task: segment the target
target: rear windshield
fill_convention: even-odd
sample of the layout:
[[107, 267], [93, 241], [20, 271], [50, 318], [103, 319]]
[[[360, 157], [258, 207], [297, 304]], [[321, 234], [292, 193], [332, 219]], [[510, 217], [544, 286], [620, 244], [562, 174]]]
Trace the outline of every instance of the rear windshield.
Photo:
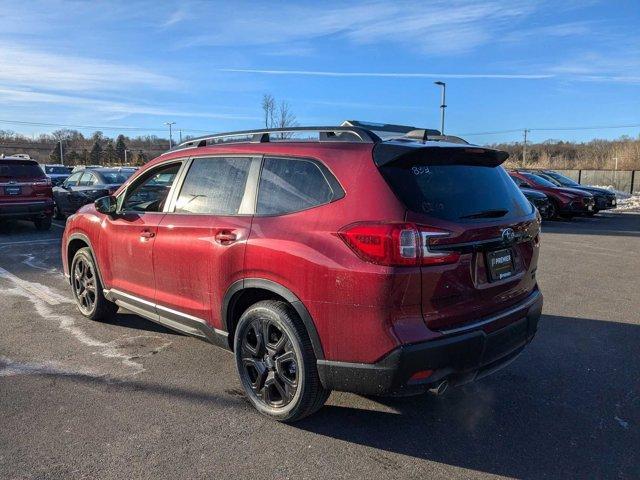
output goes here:
[[381, 168], [381, 172], [398, 197], [412, 211], [425, 214], [448, 221], [467, 221], [492, 218], [514, 218], [532, 213], [532, 206], [512, 181], [503, 167], [468, 165], [425, 165], [416, 163], [411, 165], [389, 165]]
[[70, 173], [70, 169], [66, 167], [62, 166], [45, 166], [45, 172], [48, 174], [63, 174], [67, 175]]
[[121, 184], [125, 182], [134, 172], [133, 170], [124, 170], [122, 171], [113, 172], [105, 171], [100, 171], [100, 173], [104, 179], [105, 184]]
[[8, 181], [16, 179], [37, 179], [44, 178], [44, 173], [37, 163], [28, 161], [12, 160], [0, 160], [0, 181]]

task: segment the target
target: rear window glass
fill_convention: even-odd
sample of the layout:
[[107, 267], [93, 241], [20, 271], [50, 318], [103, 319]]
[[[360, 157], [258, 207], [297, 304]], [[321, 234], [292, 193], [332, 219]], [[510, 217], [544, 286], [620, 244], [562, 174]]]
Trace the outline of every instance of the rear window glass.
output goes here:
[[30, 162], [23, 162], [16, 160], [7, 160], [5, 161], [0, 161], [0, 179], [5, 180], [9, 180], [17, 178], [42, 178], [45, 176], [43, 171], [36, 163]]
[[427, 214], [436, 218], [452, 221], [463, 221], [479, 219], [518, 217], [532, 213], [532, 207], [501, 166], [496, 167], [472, 165], [425, 165], [416, 163], [411, 165], [393, 165], [382, 167], [381, 172], [398, 197], [412, 211]]
[[66, 167], [62, 166], [45, 166], [45, 172], [48, 174], [62, 174], [67, 175], [70, 173], [70, 169]]
[[329, 171], [312, 161], [299, 159], [277, 158], [265, 158], [260, 180], [256, 213], [266, 215], [275, 215], [295, 212], [328, 203], [342, 196], [343, 192], [335, 179]]
[[100, 175], [103, 177], [105, 184], [123, 184], [135, 171], [125, 171], [112, 172], [106, 171], [99, 171]]

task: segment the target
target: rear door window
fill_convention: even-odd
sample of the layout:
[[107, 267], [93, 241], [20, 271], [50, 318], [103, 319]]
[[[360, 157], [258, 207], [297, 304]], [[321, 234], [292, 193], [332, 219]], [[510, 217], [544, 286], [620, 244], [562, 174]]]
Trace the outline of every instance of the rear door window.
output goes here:
[[478, 219], [497, 218], [506, 219], [530, 214], [533, 208], [502, 167], [457, 164], [453, 165], [431, 165], [418, 163], [400, 165], [393, 164], [381, 167], [381, 172], [396, 194], [410, 210], [445, 220], [454, 221], [464, 221]]
[[40, 179], [45, 177], [44, 173], [37, 163], [17, 160], [0, 160], [0, 181], [6, 182], [7, 181], [25, 179]]
[[328, 203], [341, 197], [344, 193], [337, 181], [326, 167], [311, 160], [267, 157], [264, 161], [260, 179], [256, 213], [263, 215], [279, 215], [303, 210]]
[[234, 215], [239, 214], [244, 196], [252, 158], [246, 157], [213, 157], [193, 159], [176, 202], [175, 213], [223, 215]]
[[81, 186], [91, 186], [97, 183], [96, 177], [91, 173], [89, 172], [84, 172], [81, 177], [78, 185]]
[[82, 174], [82, 172], [76, 172], [66, 179], [63, 185], [66, 187], [76, 186]]

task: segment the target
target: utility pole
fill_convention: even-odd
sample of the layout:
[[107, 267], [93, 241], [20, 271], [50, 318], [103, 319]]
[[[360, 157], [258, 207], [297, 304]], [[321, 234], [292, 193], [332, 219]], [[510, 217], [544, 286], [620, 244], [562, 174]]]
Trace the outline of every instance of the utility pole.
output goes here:
[[60, 160], [62, 165], [64, 165], [63, 148], [62, 140], [61, 138], [59, 142], [60, 156]]
[[528, 135], [530, 131], [529, 129], [524, 129], [524, 134], [523, 153], [523, 167], [526, 166], [527, 143]]
[[172, 147], [172, 125], [173, 125], [177, 122], [165, 122], [164, 124], [168, 126], [169, 128], [169, 149], [173, 148]]
[[179, 133], [179, 142], [182, 143], [182, 131], [180, 128]]
[[128, 149], [125, 149], [124, 152], [124, 161], [125, 167], [128, 163], [127, 162], [128, 153]]
[[440, 107], [441, 111], [441, 126], [440, 130], [442, 135], [446, 134], [445, 133], [445, 109], [447, 105], [445, 100], [446, 96], [446, 83], [441, 81], [437, 81], [433, 83], [442, 87], [441, 99], [441, 103]]

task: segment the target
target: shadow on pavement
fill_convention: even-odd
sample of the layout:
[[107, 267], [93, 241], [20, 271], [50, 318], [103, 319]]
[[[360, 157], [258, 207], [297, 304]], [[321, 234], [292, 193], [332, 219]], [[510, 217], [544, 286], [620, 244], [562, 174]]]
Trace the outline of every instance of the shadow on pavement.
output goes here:
[[519, 478], [640, 478], [640, 403], [638, 385], [640, 377], [640, 326], [628, 324], [547, 315], [543, 317], [538, 337], [513, 364], [495, 375], [459, 389], [451, 389], [442, 397], [424, 396], [395, 399], [387, 398], [378, 399], [391, 413], [358, 409], [347, 406], [329, 406], [295, 426], [321, 435], [386, 451], [464, 468]]
[[152, 332], [183, 336], [182, 334], [173, 330], [166, 328], [159, 324], [155, 323], [137, 315], [126, 311], [121, 308], [118, 313], [112, 318], [101, 320], [101, 323], [104, 323], [116, 326]]
[[601, 213], [593, 217], [576, 217], [569, 221], [545, 221], [542, 227], [543, 233], [559, 233], [563, 234], [592, 235], [627, 236], [640, 237], [640, 214]]

